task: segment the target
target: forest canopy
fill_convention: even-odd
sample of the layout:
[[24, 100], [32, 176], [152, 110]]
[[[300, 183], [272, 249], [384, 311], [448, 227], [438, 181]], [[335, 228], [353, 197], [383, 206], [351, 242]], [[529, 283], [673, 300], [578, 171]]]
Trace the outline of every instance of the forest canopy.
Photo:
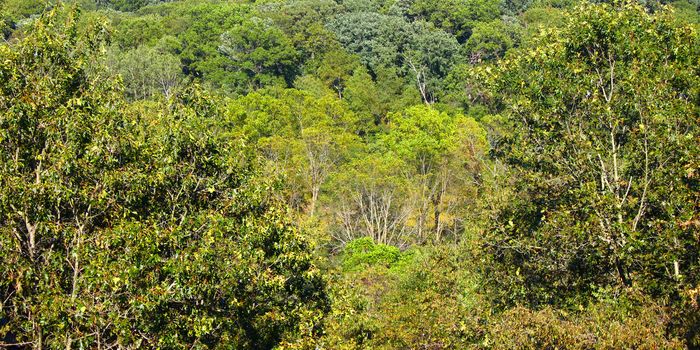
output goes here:
[[0, 347], [22, 349], [86, 348], [245, 349], [679, 349], [700, 347], [700, 129], [700, 4], [695, 0], [658, 1], [480, 0], [266, 0], [250, 1], [78, 0], [72, 1], [0, 0], [0, 237]]

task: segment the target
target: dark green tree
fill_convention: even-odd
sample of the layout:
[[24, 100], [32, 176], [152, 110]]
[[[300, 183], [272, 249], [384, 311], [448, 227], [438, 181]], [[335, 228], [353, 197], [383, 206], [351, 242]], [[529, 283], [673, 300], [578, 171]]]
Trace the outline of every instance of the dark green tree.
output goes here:
[[414, 20], [420, 19], [431, 22], [437, 27], [453, 35], [462, 43], [468, 39], [472, 32], [472, 28], [480, 22], [488, 22], [497, 18], [500, 14], [500, 1], [490, 0], [452, 0], [442, 1], [420, 0], [409, 0], [405, 15]]
[[465, 46], [468, 51], [470, 63], [478, 63], [482, 61], [498, 59], [503, 58], [508, 50], [514, 47], [518, 46], [522, 32], [522, 30], [517, 23], [508, 23], [498, 19], [493, 21], [480, 23], [473, 28], [472, 34], [466, 43]]
[[269, 20], [253, 17], [234, 27], [230, 30], [222, 34], [219, 50], [230, 62], [229, 69], [235, 73], [239, 74], [244, 91], [255, 90], [267, 85], [275, 85], [290, 86], [294, 78], [298, 54], [289, 38]]

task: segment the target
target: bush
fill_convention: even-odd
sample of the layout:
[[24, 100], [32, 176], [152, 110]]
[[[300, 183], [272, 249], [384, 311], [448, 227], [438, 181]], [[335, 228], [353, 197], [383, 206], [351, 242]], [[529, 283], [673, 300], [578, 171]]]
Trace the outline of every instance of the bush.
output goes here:
[[401, 253], [399, 249], [393, 246], [375, 243], [370, 237], [362, 237], [354, 240], [348, 243], [345, 248], [342, 260], [342, 266], [344, 271], [355, 271], [362, 270], [369, 266], [374, 266], [379, 265], [389, 267], [400, 259]]

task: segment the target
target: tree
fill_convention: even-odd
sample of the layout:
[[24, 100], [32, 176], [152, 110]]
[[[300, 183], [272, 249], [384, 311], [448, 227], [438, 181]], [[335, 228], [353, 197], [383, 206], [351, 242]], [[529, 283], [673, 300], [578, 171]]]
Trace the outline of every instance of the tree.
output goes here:
[[167, 33], [168, 29], [165, 25], [165, 18], [158, 14], [150, 14], [141, 16], [126, 15], [122, 18], [115, 20], [114, 36], [113, 41], [119, 49], [126, 51], [137, 48], [143, 45], [153, 45]]
[[288, 37], [271, 22], [257, 17], [252, 17], [221, 35], [221, 44], [218, 51], [231, 61], [230, 69], [242, 74], [240, 84], [247, 87], [247, 91], [258, 89], [266, 85], [280, 85], [279, 79], [282, 86], [289, 86], [293, 80], [296, 61], [298, 54]]
[[368, 12], [358, 12], [345, 14], [338, 16], [327, 24], [328, 28], [334, 33], [340, 42], [350, 53], [358, 55], [365, 66], [372, 72], [376, 73], [380, 68], [387, 67], [401, 66], [401, 56], [409, 42], [412, 31], [409, 23], [400, 17]]
[[673, 21], [669, 12], [651, 14], [635, 4], [602, 4], [578, 6], [564, 28], [547, 30], [537, 37], [535, 46], [501, 63], [492, 88], [504, 92], [505, 115], [514, 131], [502, 149], [508, 162], [516, 168], [515, 178], [520, 196], [502, 213], [497, 233], [489, 244], [494, 257], [514, 280], [509, 291], [534, 303], [571, 300], [586, 297], [596, 287], [628, 288], [635, 286], [657, 296], [678, 296], [680, 291], [698, 284], [700, 268], [696, 232], [698, 185], [695, 166], [698, 155], [698, 77], [699, 39], [696, 30]]
[[469, 52], [469, 59], [471, 63], [478, 63], [484, 60], [491, 60], [503, 58], [508, 50], [518, 45], [520, 40], [521, 30], [515, 23], [507, 23], [500, 20], [496, 20], [491, 22], [480, 23], [473, 28], [472, 34], [466, 43], [465, 46]]
[[149, 4], [154, 3], [161, 2], [158, 0], [96, 0], [95, 2], [101, 6], [106, 6], [111, 7], [117, 10], [124, 11], [134, 11], [140, 8]]
[[182, 70], [180, 61], [178, 57], [172, 54], [156, 48], [145, 46], [140, 47], [124, 52], [113, 52], [110, 61], [113, 70], [123, 78], [127, 95], [131, 99], [148, 99], [160, 95], [169, 98], [182, 80], [181, 74]]
[[332, 33], [324, 25], [325, 21], [336, 13], [340, 7], [334, 0], [293, 0], [289, 1], [266, 3], [261, 12], [272, 19], [289, 37], [303, 60], [313, 59], [327, 52], [336, 49], [338, 44]]
[[520, 15], [530, 7], [534, 1], [532, 0], [505, 0], [501, 5], [501, 11], [506, 15], [512, 16], [516, 16]]
[[369, 237], [377, 243], [402, 247], [410, 243], [412, 231], [407, 222], [414, 207], [409, 194], [410, 183], [400, 174], [404, 165], [401, 160], [389, 154], [375, 154], [371, 153], [347, 163], [334, 173], [328, 184], [329, 189], [324, 199], [326, 214], [332, 226], [330, 232], [336, 243], [344, 244], [361, 237]]
[[[424, 241], [430, 238], [425, 234], [431, 225], [434, 241], [440, 242], [444, 228], [443, 215], [445, 210], [451, 211], [463, 203], [466, 193], [462, 191], [474, 186], [473, 178], [479, 173], [479, 162], [483, 160], [484, 154], [488, 148], [485, 133], [475, 120], [460, 115], [452, 116], [426, 106], [414, 106], [401, 113], [389, 114], [390, 126], [389, 132], [382, 141], [387, 150], [398, 156], [407, 165], [404, 169], [405, 175], [413, 184], [415, 201], [418, 213], [416, 227], [418, 241]], [[432, 225], [427, 222], [432, 208]]]
[[497, 18], [500, 14], [500, 1], [488, 0], [450, 0], [446, 1], [414, 0], [409, 2], [405, 15], [412, 19], [421, 19], [431, 22], [437, 27], [455, 36], [460, 43], [464, 43], [470, 36], [473, 28], [478, 22], [488, 22]]
[[410, 45], [406, 50], [403, 56], [403, 62], [414, 81], [420, 93], [424, 103], [431, 104], [435, 102], [440, 93], [442, 81], [447, 75], [456, 61], [461, 61], [460, 47], [455, 37], [441, 30], [434, 28], [432, 24], [425, 22], [414, 22], [412, 26], [413, 32]]
[[317, 70], [317, 74], [321, 80], [325, 82], [327, 86], [333, 89], [337, 92], [339, 98], [343, 99], [343, 93], [348, 81], [353, 74], [360, 66], [357, 56], [350, 55], [345, 50], [335, 50], [327, 53], [320, 59], [320, 63]]
[[103, 45], [104, 26], [77, 28], [78, 13], [59, 6], [46, 13], [32, 25], [32, 33], [16, 43], [0, 45], [0, 131], [0, 283], [2, 343], [36, 348], [164, 347], [168, 348], [233, 346], [242, 349], [270, 349], [278, 345], [308, 342], [319, 332], [320, 321], [328, 307], [323, 278], [312, 263], [309, 244], [288, 217], [288, 211], [270, 195], [275, 188], [261, 177], [257, 160], [208, 95], [196, 86], [181, 93], [168, 105], [153, 102], [125, 103], [116, 81], [106, 76], [93, 61]]
[[441, 87], [440, 80], [446, 76], [454, 63], [460, 58], [458, 41], [453, 36], [425, 21], [407, 22], [403, 17], [371, 13], [348, 13], [340, 16], [327, 25], [337, 36], [339, 41], [350, 52], [358, 55], [371, 74], [380, 80], [385, 73], [395, 73], [401, 78], [414, 84], [424, 102], [428, 104], [435, 102]]
[[41, 12], [45, 8], [46, 4], [42, 1], [38, 0], [0, 0], [0, 32], [4, 39], [8, 39], [17, 27], [21, 20]]
[[253, 141], [257, 142], [276, 173], [287, 178], [288, 202], [295, 208], [304, 209], [310, 216], [314, 216], [321, 189], [332, 172], [348, 159], [358, 146], [359, 142], [358, 134], [365, 128], [362, 122], [350, 111], [344, 103], [331, 96], [317, 98], [306, 92], [287, 88], [277, 94], [272, 90], [249, 95], [235, 102], [233, 106], [238, 119], [246, 125], [246, 131]]
[[[361, 120], [364, 120], [369, 128], [365, 132], [370, 133], [376, 130], [371, 126], [380, 125], [387, 113], [388, 106], [381, 101], [382, 96], [377, 85], [364, 67], [358, 67], [344, 83], [344, 99], [348, 104], [349, 108], [357, 114]], [[390, 91], [383, 91], [388, 95]]]
[[245, 85], [240, 76], [232, 73], [226, 68], [231, 66], [231, 61], [219, 51], [222, 34], [234, 27], [242, 24], [245, 19], [254, 15], [253, 7], [240, 3], [222, 2], [218, 3], [208, 2], [197, 3], [183, 2], [175, 2], [168, 6], [162, 5], [151, 9], [164, 14], [169, 24], [170, 33], [178, 39], [180, 47], [177, 51], [183, 65], [183, 73], [190, 77], [203, 82], [208, 86], [228, 92], [241, 92], [239, 85]]

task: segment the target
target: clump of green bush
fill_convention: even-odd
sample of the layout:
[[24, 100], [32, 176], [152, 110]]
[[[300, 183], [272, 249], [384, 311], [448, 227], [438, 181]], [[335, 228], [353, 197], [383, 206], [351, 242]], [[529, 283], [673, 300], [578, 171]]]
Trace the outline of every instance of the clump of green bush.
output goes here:
[[401, 259], [401, 251], [396, 247], [379, 243], [375, 243], [373, 239], [369, 237], [363, 237], [351, 241], [345, 246], [342, 257], [341, 263], [343, 271], [360, 271], [371, 266], [381, 266], [390, 267]]

